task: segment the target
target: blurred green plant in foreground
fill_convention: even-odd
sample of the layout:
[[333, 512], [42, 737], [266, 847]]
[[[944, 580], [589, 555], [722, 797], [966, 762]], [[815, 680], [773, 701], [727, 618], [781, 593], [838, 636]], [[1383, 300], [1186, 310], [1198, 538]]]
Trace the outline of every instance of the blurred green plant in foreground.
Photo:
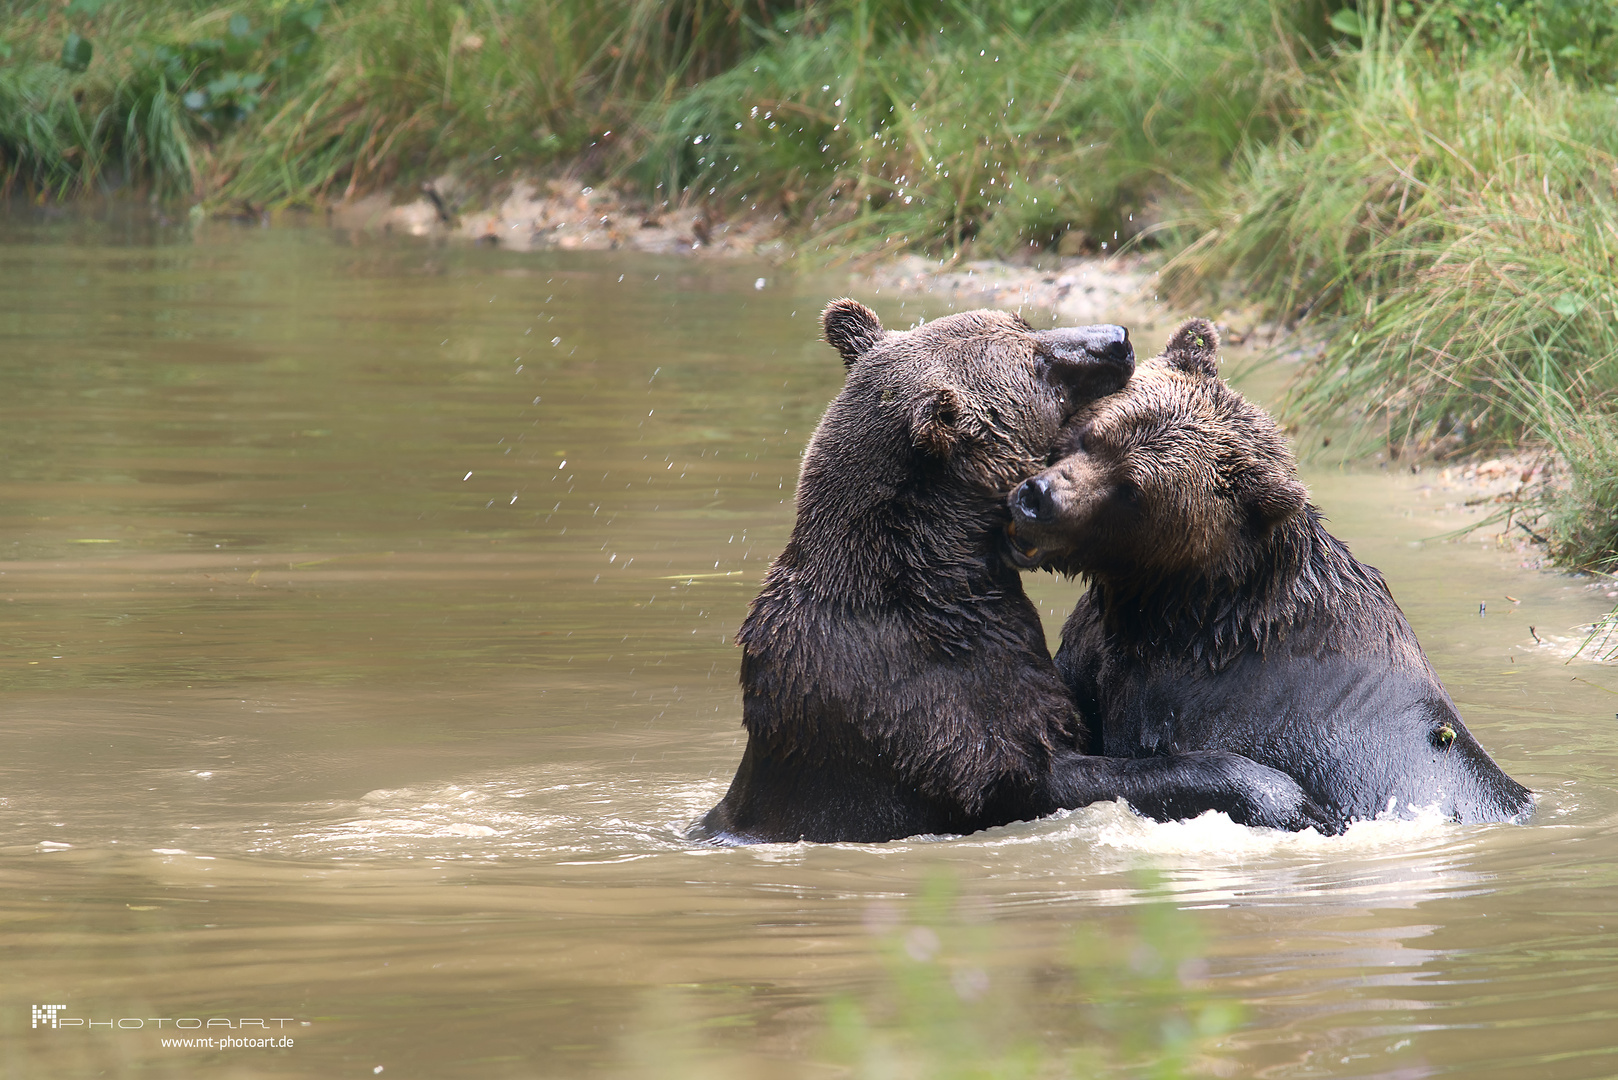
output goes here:
[[[1103, 925], [1079, 926], [1064, 955], [1009, 959], [1002, 947], [1005, 935], [962, 900], [950, 879], [933, 877], [905, 909], [876, 904], [866, 918], [878, 971], [862, 991], [835, 995], [812, 1010], [818, 1034], [791, 1040], [804, 1046], [805, 1074], [824, 1075], [827, 1070], [865, 1080], [1088, 1080], [1105, 1077], [1147, 1077], [1164, 1080], [1207, 1074], [1208, 1053], [1242, 1022], [1241, 1007], [1213, 992], [1196, 925], [1146, 878], [1140, 884], [1147, 898], [1131, 908], [1126, 931], [1118, 933], [1119, 912], [1109, 911]], [[732, 1018], [702, 1020], [696, 997], [665, 992], [653, 995], [629, 1046], [629, 1074], [667, 1076], [752, 1075], [761, 1069], [779, 1076], [782, 1063], [741, 1036], [757, 1036], [744, 999], [727, 998], [718, 1003]]]

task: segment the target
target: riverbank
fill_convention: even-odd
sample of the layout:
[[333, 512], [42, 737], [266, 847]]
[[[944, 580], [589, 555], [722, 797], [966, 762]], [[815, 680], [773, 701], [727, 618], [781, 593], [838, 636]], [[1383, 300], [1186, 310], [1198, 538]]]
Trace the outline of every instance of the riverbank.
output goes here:
[[[654, 204], [615, 184], [590, 185], [572, 177], [542, 181], [520, 179], [489, 197], [470, 194], [453, 175], [426, 182], [415, 199], [378, 194], [331, 207], [326, 220], [336, 227], [495, 245], [508, 250], [635, 250], [649, 253], [747, 257], [781, 261], [797, 258], [800, 245], [779, 215], [753, 213], [720, 220], [699, 206], [671, 207]], [[932, 258], [915, 254], [880, 253], [853, 261], [853, 281], [862, 288], [941, 297], [966, 307], [1038, 308], [1068, 323], [1086, 323], [1127, 310], [1152, 323], [1159, 318], [1157, 259], [1138, 253], [1110, 257], [1046, 255], [1033, 265], [988, 258]], [[1253, 325], [1250, 318], [1238, 327], [1225, 326], [1226, 335], [1237, 344], [1245, 340]]]
[[[496, 246], [513, 251], [635, 250], [653, 254], [790, 261], [800, 256], [779, 216], [754, 214], [717, 222], [698, 209], [657, 206], [616, 185], [589, 186], [576, 179], [519, 180], [491, 195], [469, 191], [451, 174], [429, 181], [415, 198], [375, 195], [333, 207], [326, 218], [333, 227]], [[998, 259], [937, 259], [911, 254], [877, 255], [849, 265], [849, 291], [856, 295], [900, 294], [929, 297], [964, 309], [978, 307], [1038, 311], [1065, 325], [1124, 318], [1137, 332], [1164, 329], [1170, 321], [1200, 308], [1166, 301], [1160, 268], [1165, 259], [1136, 252], [1114, 256], [1056, 256], [1020, 264]], [[1486, 445], [1471, 448], [1454, 436], [1396, 452], [1358, 442], [1368, 465], [1423, 476], [1422, 494], [1475, 525], [1458, 525], [1457, 539], [1486, 540], [1516, 551], [1536, 567], [1549, 561], [1549, 507], [1571, 491], [1572, 477], [1567, 459], [1547, 444], [1506, 451]], [[1224, 342], [1281, 366], [1293, 388], [1328, 347], [1317, 336], [1262, 319], [1260, 308], [1214, 312]]]
[[423, 183], [414, 199], [379, 193], [334, 205], [327, 211], [327, 222], [338, 227], [495, 245], [512, 251], [561, 250], [634, 250], [657, 254], [701, 254], [782, 260], [792, 255], [782, 223], [757, 214], [723, 221], [697, 207], [659, 205], [611, 183], [590, 184], [571, 176], [541, 181], [521, 178], [488, 194], [472, 194], [450, 173]]
[[[1413, 5], [1259, 5], [1213, 0], [1134, 5], [1061, 0], [1033, 9], [972, 0], [919, 8], [908, 0], [720, 0], [716, 3], [560, 0], [460, 6], [427, 0], [171, 0], [154, 3], [0, 1], [0, 188], [47, 200], [98, 191], [138, 192], [192, 212], [256, 218], [295, 208], [353, 225], [466, 235], [519, 250], [605, 246], [851, 261], [899, 287], [949, 291], [964, 302], [1044, 305], [1073, 320], [1135, 288], [1131, 274], [1156, 272], [1151, 293], [1191, 310], [1257, 309], [1229, 323], [1269, 323], [1322, 346], [1300, 365], [1289, 417], [1371, 433], [1365, 452], [1490, 454], [1522, 445], [1549, 445], [1568, 462], [1569, 486], [1550, 504], [1546, 537], [1564, 565], [1618, 568], [1618, 13], [1600, 6], [1429, 0]], [[1031, 262], [1050, 269], [1033, 276], [999, 269]]]

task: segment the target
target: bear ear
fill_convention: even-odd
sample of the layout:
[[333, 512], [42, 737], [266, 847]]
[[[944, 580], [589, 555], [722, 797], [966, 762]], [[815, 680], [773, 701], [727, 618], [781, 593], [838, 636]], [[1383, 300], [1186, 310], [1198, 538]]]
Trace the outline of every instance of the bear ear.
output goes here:
[[1308, 492], [1296, 478], [1278, 470], [1258, 469], [1246, 474], [1239, 485], [1239, 495], [1254, 524], [1261, 532], [1265, 533], [1303, 510], [1308, 502]]
[[879, 342], [884, 331], [879, 319], [870, 309], [849, 297], [832, 301], [822, 312], [821, 319], [825, 339], [841, 354], [845, 367], [849, 367]]
[[960, 436], [960, 401], [955, 391], [949, 387], [942, 387], [923, 394], [912, 409], [911, 418], [912, 441], [916, 447], [933, 456], [942, 458], [949, 456]]
[[1164, 352], [1165, 359], [1176, 368], [1195, 375], [1217, 376], [1218, 369], [1217, 357], [1220, 343], [1217, 331], [1210, 321], [1199, 317], [1184, 322], [1171, 338]]

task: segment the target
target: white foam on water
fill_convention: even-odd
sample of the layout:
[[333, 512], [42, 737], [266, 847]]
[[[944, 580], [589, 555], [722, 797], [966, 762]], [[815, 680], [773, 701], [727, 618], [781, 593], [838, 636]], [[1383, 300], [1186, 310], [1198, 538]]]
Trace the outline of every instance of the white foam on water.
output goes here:
[[[1107, 849], [1122, 853], [1167, 857], [1166, 861], [1215, 864], [1293, 856], [1361, 857], [1387, 853], [1403, 853], [1434, 842], [1447, 846], [1464, 837], [1466, 831], [1444, 817], [1435, 807], [1392, 809], [1373, 820], [1354, 822], [1342, 835], [1326, 836], [1312, 829], [1294, 832], [1240, 825], [1223, 812], [1211, 811], [1189, 820], [1159, 822], [1139, 815], [1120, 800], [1060, 812], [1038, 821], [1018, 823], [965, 836], [920, 836], [879, 846], [884, 851], [908, 850], [919, 845], [946, 843], [958, 849], [1008, 849], [1036, 847], [1072, 850], [1079, 847]], [[777, 851], [797, 845], [758, 845], [758, 849]], [[874, 845], [833, 845], [857, 851]]]
[[[1069, 879], [1077, 871], [1151, 870], [1161, 877], [1157, 887], [1189, 906], [1227, 906], [1269, 899], [1315, 899], [1329, 896], [1333, 903], [1410, 907], [1439, 895], [1469, 894], [1489, 888], [1486, 878], [1468, 869], [1471, 851], [1494, 826], [1463, 826], [1448, 820], [1434, 808], [1407, 809], [1408, 817], [1391, 813], [1350, 825], [1342, 835], [1328, 837], [1311, 829], [1296, 833], [1238, 825], [1223, 813], [1210, 812], [1186, 821], [1156, 822], [1137, 815], [1120, 802], [1110, 802], [1068, 812], [1040, 822], [963, 838], [964, 846], [1022, 847], [1018, 869], [1032, 878], [1044, 867], [1053, 879]], [[1091, 886], [1051, 895], [1105, 904], [1139, 902], [1139, 889], [1095, 888]]]
[[310, 805], [285, 823], [269, 823], [254, 833], [253, 851], [293, 859], [542, 862], [571, 867], [607, 866], [649, 859], [704, 859], [703, 877], [753, 879], [761, 866], [853, 873], [867, 884], [909, 877], [913, 868], [956, 863], [1015, 885], [1002, 901], [1011, 906], [1071, 901], [1106, 904], [1139, 903], [1141, 891], [1114, 876], [1146, 869], [1182, 904], [1211, 906], [1331, 896], [1335, 902], [1407, 905], [1489, 887], [1466, 868], [1471, 850], [1491, 827], [1457, 826], [1432, 810], [1356, 823], [1339, 836], [1249, 828], [1213, 812], [1188, 821], [1158, 823], [1142, 817], [1115, 801], [965, 836], [918, 837], [884, 844], [763, 844], [727, 847], [690, 841], [686, 830], [725, 793], [723, 779], [656, 784], [599, 770], [592, 774], [574, 766], [545, 766], [437, 785], [371, 791], [348, 803]]
[[1567, 663], [1583, 663], [1602, 665], [1613, 659], [1618, 652], [1618, 619], [1607, 616], [1595, 622], [1575, 627], [1568, 634], [1559, 634], [1539, 629], [1532, 644], [1518, 647], [1546, 654]]
[[1436, 839], [1446, 843], [1456, 838], [1456, 826], [1434, 807], [1411, 809], [1408, 817], [1389, 811], [1375, 819], [1355, 822], [1340, 836], [1326, 836], [1312, 829], [1293, 832], [1239, 825], [1223, 813], [1211, 810], [1193, 819], [1159, 823], [1133, 813], [1120, 802], [1096, 804], [1065, 816], [1074, 826], [1076, 838], [1100, 846], [1200, 862], [1215, 863], [1282, 856], [1364, 856], [1390, 852], [1406, 852]]
[[722, 796], [722, 785], [708, 782], [653, 790], [643, 783], [614, 777], [557, 782], [557, 774], [546, 767], [526, 772], [435, 786], [374, 790], [351, 802], [308, 808], [319, 812], [305, 819], [260, 831], [253, 850], [295, 858], [413, 858], [430, 859], [565, 858], [569, 864], [626, 861], [652, 854], [682, 851], [690, 846], [683, 836], [687, 825]]

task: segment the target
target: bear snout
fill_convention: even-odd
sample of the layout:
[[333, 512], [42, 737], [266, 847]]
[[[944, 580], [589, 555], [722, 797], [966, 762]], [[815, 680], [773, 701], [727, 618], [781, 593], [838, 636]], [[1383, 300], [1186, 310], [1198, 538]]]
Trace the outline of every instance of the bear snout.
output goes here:
[[1036, 476], [1020, 484], [1013, 492], [1010, 500], [1013, 516], [1024, 523], [1048, 523], [1056, 518], [1056, 504], [1050, 480], [1044, 476]]
[[1069, 408], [1074, 411], [1087, 402], [1117, 391], [1128, 382], [1135, 369], [1134, 351], [1126, 328], [1116, 325], [1103, 324], [1090, 326], [1059, 328], [1036, 334], [1040, 352], [1049, 362], [1047, 378], [1067, 392]]
[[1039, 567], [1050, 553], [1045, 546], [1047, 527], [1059, 515], [1058, 494], [1051, 480], [1042, 475], [1027, 479], [1009, 494], [1008, 503], [1011, 519], [1005, 530], [1005, 554], [1012, 566], [1026, 570]]

